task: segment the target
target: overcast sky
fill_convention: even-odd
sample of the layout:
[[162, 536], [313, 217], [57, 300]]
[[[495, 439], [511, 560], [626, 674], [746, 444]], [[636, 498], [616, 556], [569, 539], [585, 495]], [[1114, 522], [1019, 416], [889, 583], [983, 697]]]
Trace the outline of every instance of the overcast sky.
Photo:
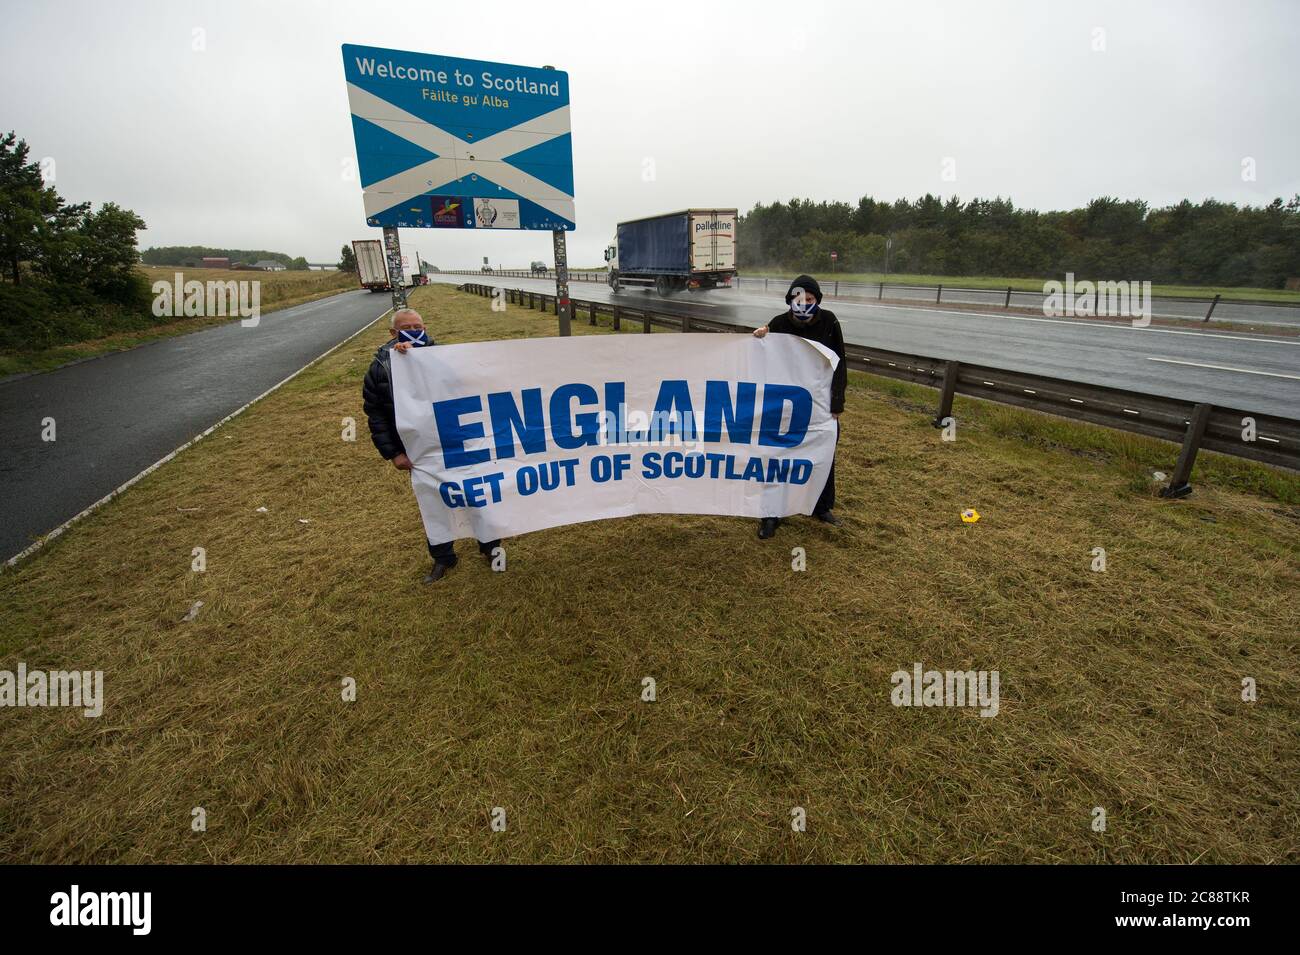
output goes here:
[[[1106, 194], [1161, 204], [1210, 197], [1254, 205], [1300, 192], [1300, 2], [1231, 2], [814, 2], [471, 3], [38, 2], [3, 0], [0, 39], [0, 126], [28, 140], [34, 158], [53, 157], [57, 188], [69, 201], [117, 201], [147, 220], [140, 245], [193, 245], [274, 250], [332, 263], [344, 241], [380, 234], [364, 222], [340, 46], [348, 43], [566, 70], [570, 78], [578, 230], [569, 236], [571, 265], [596, 265], [617, 221], [692, 206], [739, 207], [797, 197], [855, 202], [859, 197], [1008, 196], [1020, 207], [1063, 209]], [[441, 268], [476, 267], [485, 255], [508, 267], [551, 257], [550, 233], [408, 230], [401, 242]], [[1243, 181], [1246, 158], [1254, 160], [1255, 181]]]

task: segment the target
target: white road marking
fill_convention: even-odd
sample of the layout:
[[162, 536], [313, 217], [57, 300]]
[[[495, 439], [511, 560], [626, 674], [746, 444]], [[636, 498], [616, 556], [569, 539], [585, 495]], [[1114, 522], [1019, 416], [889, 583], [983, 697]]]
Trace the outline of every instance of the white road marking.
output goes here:
[[262, 393], [163, 457], [39, 539], [18, 554], [5, 561], [2, 569], [12, 567], [64, 533], [69, 527], [107, 503], [199, 441], [208, 436], [253, 405], [274, 392], [306, 370], [319, 362], [369, 329], [391, 311], [391, 307], [355, 332]]
[[[1289, 339], [1270, 339], [1253, 336], [1214, 332], [1207, 332], [1089, 322], [1085, 321], [1002, 314], [996, 314], [937, 309], [920, 306], [910, 306], [837, 301], [833, 303], [837, 309], [847, 307], [852, 308], [907, 311], [950, 317], [965, 315], [969, 317], [1057, 324], [1092, 330], [1108, 330], [1124, 332], [1142, 332], [1200, 337], [1222, 340], [1233, 340], [1257, 343], [1300, 346], [1300, 337]], [[718, 304], [698, 303], [676, 303], [718, 308]], [[753, 296], [747, 296], [754, 305], [766, 300]], [[725, 303], [730, 307], [743, 307], [742, 303]]]
[[[1122, 325], [1095, 323], [1073, 320], [1041, 318], [1028, 316], [1006, 315], [968, 312], [964, 314], [974, 317], [1068, 325], [1073, 327], [1090, 329], [1157, 333], [1242, 341], [1300, 346], [1300, 338], [1279, 340], [1222, 333], [1191, 331]], [[850, 306], [858, 308], [899, 310], [952, 316], [964, 313], [919, 307], [837, 302], [836, 307]]]
[[1294, 375], [1256, 370], [1181, 360], [1148, 356], [1147, 360], [1151, 361], [1204, 368], [1280, 378], [1296, 380], [1300, 380], [1300, 375]]

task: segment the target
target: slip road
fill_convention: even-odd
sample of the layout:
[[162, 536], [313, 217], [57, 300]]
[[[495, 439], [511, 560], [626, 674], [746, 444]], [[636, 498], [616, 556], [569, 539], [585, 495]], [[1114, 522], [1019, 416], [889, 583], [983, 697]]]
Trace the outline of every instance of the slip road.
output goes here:
[[[239, 321], [159, 341], [46, 373], [0, 382], [0, 559], [6, 560], [197, 435], [381, 316], [388, 309], [389, 297], [356, 290], [264, 315], [256, 327], [243, 327]], [[54, 418], [56, 441], [42, 442], [42, 420]]]

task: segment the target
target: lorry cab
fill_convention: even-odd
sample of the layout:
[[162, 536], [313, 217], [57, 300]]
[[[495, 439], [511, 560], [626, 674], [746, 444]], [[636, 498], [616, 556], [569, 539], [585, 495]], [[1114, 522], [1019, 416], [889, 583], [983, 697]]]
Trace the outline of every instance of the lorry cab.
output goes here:
[[617, 236], [607, 247], [604, 252], [604, 258], [607, 264], [607, 281], [611, 289], [616, 292], [621, 290], [622, 286], [619, 278]]

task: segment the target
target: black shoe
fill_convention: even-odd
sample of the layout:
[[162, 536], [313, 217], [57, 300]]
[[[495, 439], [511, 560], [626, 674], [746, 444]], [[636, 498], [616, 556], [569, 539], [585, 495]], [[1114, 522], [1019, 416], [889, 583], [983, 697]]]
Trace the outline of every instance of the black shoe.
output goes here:
[[494, 551], [501, 546], [501, 541], [496, 541], [489, 544], [479, 544], [479, 551], [485, 560], [490, 570], [495, 571], [494, 562], [495, 556]]
[[774, 536], [779, 522], [779, 518], [762, 518], [759, 523], [758, 532], [759, 539], [769, 539]]
[[829, 510], [819, 514], [814, 515], [816, 519], [826, 524], [836, 527], [842, 526], [842, 521], [835, 516], [833, 512]]
[[424, 577], [422, 583], [427, 584], [434, 583], [443, 579], [454, 564], [435, 563], [432, 568], [429, 574]]

